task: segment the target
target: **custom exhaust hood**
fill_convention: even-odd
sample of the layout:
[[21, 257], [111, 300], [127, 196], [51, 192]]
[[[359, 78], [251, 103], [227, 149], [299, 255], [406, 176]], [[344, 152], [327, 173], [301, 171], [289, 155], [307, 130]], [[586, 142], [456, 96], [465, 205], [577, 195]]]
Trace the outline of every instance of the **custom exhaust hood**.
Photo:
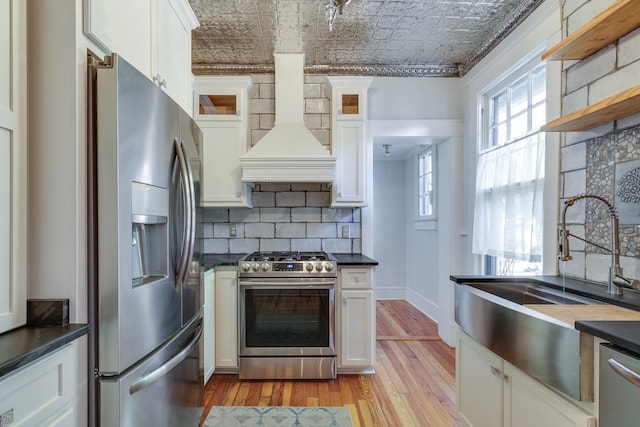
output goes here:
[[242, 170], [242, 181], [250, 183], [271, 182], [317, 182], [326, 183], [334, 180], [336, 158], [332, 156], [314, 135], [304, 125], [304, 53], [274, 53], [275, 67], [275, 123], [272, 129], [239, 159]]

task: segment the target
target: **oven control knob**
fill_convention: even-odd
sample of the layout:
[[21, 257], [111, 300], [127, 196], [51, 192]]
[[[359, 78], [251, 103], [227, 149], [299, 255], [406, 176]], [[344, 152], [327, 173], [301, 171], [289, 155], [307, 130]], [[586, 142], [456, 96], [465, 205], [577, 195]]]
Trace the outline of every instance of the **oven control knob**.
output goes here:
[[267, 271], [269, 270], [270, 266], [268, 263], [263, 263], [261, 266], [262, 270], [266, 272]]
[[325, 267], [325, 270], [329, 272], [333, 270], [333, 264], [331, 263], [326, 263], [324, 267]]
[[248, 272], [251, 268], [251, 265], [248, 263], [243, 263], [242, 265], [242, 269], [244, 272]]
[[322, 264], [319, 263], [315, 265], [315, 269], [319, 272], [321, 272], [323, 268]]
[[308, 272], [312, 272], [314, 268], [313, 264], [312, 263], [308, 263], [307, 265], [306, 263], [306, 269]]
[[254, 263], [252, 266], [252, 270], [257, 272], [260, 268], [260, 265], [258, 263]]

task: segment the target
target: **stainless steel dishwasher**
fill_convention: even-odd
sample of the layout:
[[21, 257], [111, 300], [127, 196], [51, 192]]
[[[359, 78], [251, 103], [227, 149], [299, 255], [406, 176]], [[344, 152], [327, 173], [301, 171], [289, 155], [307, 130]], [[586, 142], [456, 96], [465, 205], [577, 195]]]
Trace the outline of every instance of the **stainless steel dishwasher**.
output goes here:
[[640, 423], [640, 355], [625, 351], [607, 344], [601, 344], [600, 349], [599, 377], [600, 381], [599, 388], [599, 427], [637, 427]]

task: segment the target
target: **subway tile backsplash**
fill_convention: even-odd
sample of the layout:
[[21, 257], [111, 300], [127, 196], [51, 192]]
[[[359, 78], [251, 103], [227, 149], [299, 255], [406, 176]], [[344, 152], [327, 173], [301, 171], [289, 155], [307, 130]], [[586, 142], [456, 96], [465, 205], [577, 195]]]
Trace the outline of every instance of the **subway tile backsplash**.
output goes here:
[[360, 208], [330, 208], [330, 187], [326, 184], [303, 184], [257, 184], [252, 193], [253, 208], [203, 208], [204, 254], [225, 253], [247, 253], [255, 251], [324, 251], [332, 253], [361, 253], [361, 219]]

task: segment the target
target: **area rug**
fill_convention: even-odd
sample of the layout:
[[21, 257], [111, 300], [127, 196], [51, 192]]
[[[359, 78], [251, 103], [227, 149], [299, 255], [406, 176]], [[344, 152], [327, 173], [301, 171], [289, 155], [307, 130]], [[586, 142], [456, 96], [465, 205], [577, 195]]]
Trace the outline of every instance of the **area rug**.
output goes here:
[[202, 427], [234, 427], [238, 426], [247, 427], [251, 426], [268, 427], [352, 427], [351, 417], [348, 408], [343, 407], [225, 407], [216, 406], [211, 409]]

